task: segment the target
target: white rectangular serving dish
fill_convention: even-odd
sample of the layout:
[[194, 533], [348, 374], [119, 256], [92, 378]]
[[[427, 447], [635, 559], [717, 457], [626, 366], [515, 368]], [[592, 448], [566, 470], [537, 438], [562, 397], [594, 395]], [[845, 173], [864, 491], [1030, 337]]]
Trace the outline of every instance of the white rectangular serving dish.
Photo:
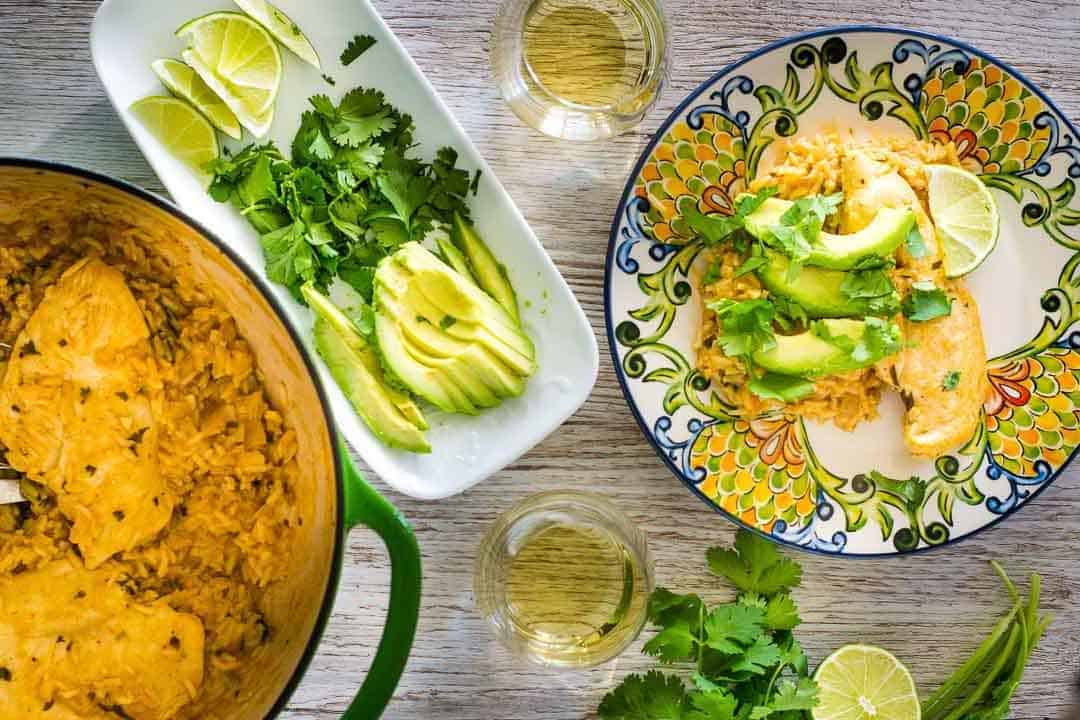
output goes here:
[[[320, 55], [323, 70], [337, 82], [333, 87], [323, 80], [319, 71], [282, 49], [285, 68], [273, 125], [267, 138], [287, 153], [309, 95], [324, 93], [335, 99], [348, 90], [361, 85], [381, 89], [392, 104], [413, 115], [421, 157], [430, 158], [438, 147], [449, 144], [460, 152], [460, 167], [483, 170], [478, 193], [470, 202], [478, 229], [507, 270], [520, 299], [524, 327], [536, 343], [539, 367], [523, 395], [475, 417], [429, 411], [431, 455], [417, 455], [384, 447], [359, 419], [321, 361], [317, 363], [339, 431], [388, 485], [414, 498], [435, 499], [459, 493], [516, 460], [565, 421], [585, 401], [595, 382], [599, 360], [596, 340], [581, 307], [515, 205], [440, 98], [368, 0], [282, 0], [277, 3], [304, 31]], [[104, 0], [96, 15], [90, 36], [94, 66], [117, 113], [176, 203], [233, 248], [245, 262], [262, 274], [263, 259], [257, 235], [232, 205], [214, 202], [194, 174], [167, 153], [127, 110], [132, 102], [147, 95], [166, 93], [149, 66], [158, 57], [178, 57], [185, 46], [173, 33], [183, 22], [215, 10], [238, 10], [223, 0]], [[271, 287], [311, 351], [311, 315], [283, 287]], [[347, 69], [337, 59], [347, 43], [356, 34], [372, 34], [377, 43]]]

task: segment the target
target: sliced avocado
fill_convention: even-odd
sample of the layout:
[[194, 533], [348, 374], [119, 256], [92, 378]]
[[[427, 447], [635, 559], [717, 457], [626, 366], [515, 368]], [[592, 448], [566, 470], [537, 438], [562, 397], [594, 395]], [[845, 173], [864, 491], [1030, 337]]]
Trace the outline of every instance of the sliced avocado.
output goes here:
[[444, 261], [452, 268], [473, 284], [478, 285], [466, 258], [448, 236], [440, 234], [435, 242]]
[[813, 267], [803, 267], [794, 278], [790, 278], [788, 272], [790, 264], [786, 256], [776, 251], [766, 250], [765, 255], [770, 262], [755, 271], [761, 283], [770, 293], [798, 302], [810, 318], [835, 318], [894, 314], [899, 307], [900, 295], [894, 289], [890, 295], [871, 298], [846, 296], [842, 289], [847, 272]]
[[[875, 258], [888, 258], [902, 244], [917, 220], [911, 210], [881, 207], [867, 227], [854, 233], [843, 235], [821, 232], [806, 261], [808, 265], [840, 270], [864, 267]], [[770, 235], [768, 227], [780, 224], [781, 217], [794, 203], [773, 197], [767, 199], [745, 219], [745, 229], [760, 241], [768, 243]]]
[[392, 255], [380, 261], [374, 276], [374, 296], [376, 337], [386, 365], [413, 392], [446, 411], [472, 414], [524, 391], [524, 378], [535, 371], [535, 349], [516, 322], [487, 294], [417, 243], [405, 243]]
[[375, 334], [384, 360], [397, 376], [411, 391], [444, 411], [476, 415], [479, 411], [475, 404], [446, 373], [443, 368], [433, 367], [420, 362], [414, 357], [395, 318], [388, 313], [380, 311], [380, 306], [376, 305]]
[[[795, 335], [775, 337], [776, 345], [768, 350], [753, 353], [753, 361], [765, 370], [790, 375], [817, 377], [844, 372], [872, 365], [901, 348], [899, 327], [895, 324], [871, 318], [867, 320], [831, 319], [819, 321], [814, 328]], [[856, 352], [856, 346], [860, 346], [861, 352]], [[866, 340], [872, 335], [872, 343]]]
[[359, 416], [378, 438], [387, 445], [419, 453], [431, 452], [431, 448], [422, 431], [428, 427], [418, 407], [404, 394], [387, 386], [383, 381], [381, 369], [372, 349], [338, 308], [309, 284], [302, 289], [305, 298], [316, 313], [314, 325], [314, 337], [316, 349]]
[[482, 390], [478, 392], [476, 402], [482, 406], [493, 406], [501, 398], [520, 394], [525, 383], [479, 343], [459, 340], [445, 332], [445, 316], [431, 311], [433, 307], [429, 305], [425, 307], [414, 301], [419, 293], [412, 293], [413, 301], [406, 306], [391, 294], [385, 293], [380, 298], [381, 306], [397, 319], [414, 357], [428, 365], [447, 367], [446, 361], [454, 360], [450, 367], [454, 372], [466, 374], [468, 384], [475, 380], [487, 386], [498, 397], [490, 398], [488, 393]]
[[474, 227], [463, 218], [459, 213], [455, 212], [452, 227], [451, 236], [453, 241], [467, 258], [480, 287], [499, 303], [516, 322], [520, 320], [516, 296], [503, 268], [477, 234]]
[[[462, 319], [443, 308], [437, 307], [425, 294], [420, 283], [411, 283], [406, 269], [395, 263], [381, 269], [379, 277], [385, 296], [393, 297], [398, 303], [410, 307], [414, 312], [426, 318], [449, 338], [467, 343], [479, 343], [520, 376], [529, 376], [536, 370], [535, 352], [531, 342], [521, 331], [504, 331], [492, 332], [487, 326]], [[519, 381], [513, 383], [514, 387], [524, 387]]]

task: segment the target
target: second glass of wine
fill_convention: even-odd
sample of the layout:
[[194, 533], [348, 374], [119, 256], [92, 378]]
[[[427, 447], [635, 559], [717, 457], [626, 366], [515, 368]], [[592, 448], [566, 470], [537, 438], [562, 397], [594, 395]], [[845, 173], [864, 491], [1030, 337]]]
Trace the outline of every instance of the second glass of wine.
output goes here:
[[498, 88], [513, 111], [526, 123], [548, 135], [562, 139], [584, 141], [606, 139], [636, 126], [655, 104], [664, 82], [667, 47], [666, 21], [660, 0], [504, 0], [496, 17], [491, 50], [492, 68]]

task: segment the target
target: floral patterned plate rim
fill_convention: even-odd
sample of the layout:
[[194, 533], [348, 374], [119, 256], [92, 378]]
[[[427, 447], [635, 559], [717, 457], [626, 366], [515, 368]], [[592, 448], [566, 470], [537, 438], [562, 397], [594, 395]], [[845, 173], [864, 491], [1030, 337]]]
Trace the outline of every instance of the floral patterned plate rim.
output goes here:
[[[647, 145], [625, 186], [612, 225], [605, 271], [605, 320], [616, 374], [632, 413], [665, 464], [697, 496], [730, 519], [782, 543], [832, 556], [887, 556], [942, 547], [997, 524], [1048, 488], [1080, 448], [1080, 278], [1080, 204], [1075, 193], [1080, 171], [1080, 135], [1050, 99], [1018, 71], [966, 43], [932, 33], [882, 26], [839, 26], [790, 37], [768, 45], [719, 71], [681, 102]], [[827, 129], [911, 136], [916, 139], [955, 143], [964, 165], [981, 176], [999, 202], [1002, 227], [998, 249], [967, 281], [981, 311], [990, 360], [983, 422], [964, 446], [931, 462], [912, 458], [901, 442], [899, 399], [883, 397], [880, 418], [850, 432], [784, 415], [745, 420], [732, 416], [694, 367], [692, 341], [702, 312], [691, 273], [702, 247], [687, 238], [680, 207], [725, 215], [776, 139]]]

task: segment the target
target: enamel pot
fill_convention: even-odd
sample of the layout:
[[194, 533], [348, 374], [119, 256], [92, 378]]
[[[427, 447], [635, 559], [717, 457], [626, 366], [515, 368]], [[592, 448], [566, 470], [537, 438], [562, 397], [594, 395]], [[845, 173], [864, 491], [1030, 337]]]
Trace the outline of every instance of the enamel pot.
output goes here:
[[244, 690], [234, 702], [214, 710], [215, 719], [256, 720], [278, 716], [312, 660], [330, 614], [339, 581], [346, 533], [361, 525], [375, 531], [386, 544], [392, 568], [388, 614], [374, 659], [344, 717], [348, 720], [373, 720], [382, 714], [404, 669], [416, 629], [421, 589], [420, 553], [412, 529], [393, 506], [373, 489], [352, 465], [342, 440], [334, 432], [327, 399], [308, 354], [264, 280], [239, 261], [229, 247], [170, 203], [133, 185], [85, 170], [50, 162], [0, 157], [0, 219], [13, 208], [4, 206], [4, 195], [16, 189], [23, 198], [28, 190], [37, 201], [88, 211], [138, 228], [174, 266], [188, 266], [200, 284], [230, 311], [257, 359], [268, 395], [298, 436], [298, 476], [292, 481], [301, 521], [286, 578], [268, 587], [265, 606], [269, 624], [274, 628], [267, 651], [243, 670]]

